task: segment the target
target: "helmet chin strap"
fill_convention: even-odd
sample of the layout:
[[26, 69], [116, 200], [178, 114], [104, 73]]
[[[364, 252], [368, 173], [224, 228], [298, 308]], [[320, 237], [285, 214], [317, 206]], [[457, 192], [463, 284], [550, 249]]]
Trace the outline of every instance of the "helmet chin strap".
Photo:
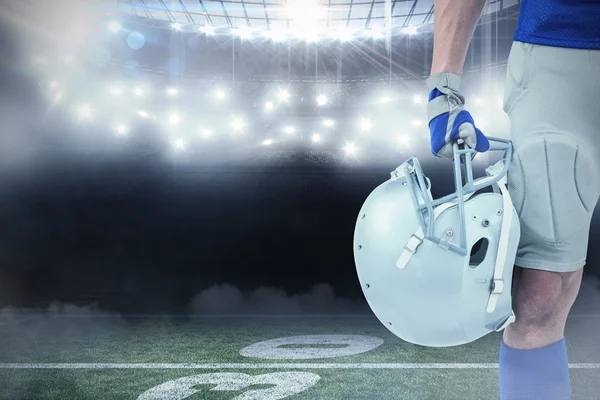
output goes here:
[[[505, 289], [503, 277], [506, 262], [508, 246], [509, 234], [512, 222], [512, 203], [510, 195], [506, 187], [506, 176], [503, 176], [496, 184], [503, 199], [503, 205], [501, 227], [494, 269], [492, 291], [490, 295], [486, 309], [486, 312], [491, 313], [495, 311], [498, 301]], [[410, 238], [406, 244], [402, 253], [396, 262], [396, 266], [400, 269], [404, 269], [425, 238], [422, 228], [419, 228]], [[493, 179], [502, 172], [504, 165], [504, 161], [502, 160], [486, 169], [487, 177], [478, 179], [479, 183]], [[454, 202], [449, 202], [439, 206], [434, 209], [434, 220], [446, 209], [457, 204]], [[501, 330], [516, 319], [513, 313], [497, 330]], [[466, 202], [474, 193], [474, 192], [462, 196]]]
[[[499, 188], [503, 198], [503, 214], [497, 252], [494, 273], [492, 292], [490, 296], [486, 310], [488, 313], [492, 313], [495, 309], [499, 298], [504, 290], [504, 285], [503, 274], [506, 262], [509, 234], [511, 228], [512, 218], [512, 204], [509, 192], [506, 187], [506, 178], [504, 175], [497, 183], [497, 187]], [[490, 174], [498, 171], [492, 171], [498, 164], [488, 168]]]

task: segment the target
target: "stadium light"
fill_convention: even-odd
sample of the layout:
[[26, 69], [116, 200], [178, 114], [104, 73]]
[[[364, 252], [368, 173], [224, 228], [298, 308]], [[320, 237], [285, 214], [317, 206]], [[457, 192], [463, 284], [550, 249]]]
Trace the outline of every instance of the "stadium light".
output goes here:
[[418, 34], [418, 27], [416, 26], [410, 26], [405, 28], [404, 27], [403, 32], [406, 34], [410, 35], [414, 35]]
[[135, 96], [140, 97], [142, 96], [144, 92], [143, 91], [141, 88], [136, 88], [134, 91]]
[[280, 42], [285, 40], [286, 38], [286, 33], [283, 31], [279, 29], [271, 29], [264, 32], [264, 36], [274, 41], [275, 42]]
[[378, 28], [374, 28], [367, 31], [367, 35], [371, 38], [375, 40], [378, 40], [383, 38], [384, 36], [384, 32], [383, 30]]
[[226, 95], [224, 91], [218, 89], [215, 95], [218, 100], [222, 100], [225, 99]]
[[272, 144], [274, 142], [270, 139], [267, 139], [263, 141], [263, 144], [264, 146], [268, 146]]
[[180, 119], [179, 115], [175, 113], [171, 113], [168, 118], [171, 125], [176, 125], [180, 123]]
[[422, 96], [420, 95], [414, 95], [413, 98], [413, 102], [416, 104], [423, 104], [424, 100]]
[[149, 116], [149, 114], [145, 111], [138, 111], [138, 113], [137, 113], [140, 117], [144, 118], [148, 118]]
[[405, 146], [409, 144], [410, 142], [410, 138], [407, 134], [403, 133], [403, 134], [398, 135], [398, 144]]
[[244, 121], [240, 118], [235, 118], [232, 123], [232, 126], [235, 132], [240, 132], [244, 129], [245, 125]]
[[278, 97], [281, 102], [288, 102], [289, 100], [290, 95], [288, 90], [280, 90], [278, 94]]
[[355, 144], [353, 143], [347, 143], [344, 149], [347, 155], [355, 155], [357, 151], [357, 148]]
[[284, 132], [287, 134], [292, 134], [296, 132], [294, 131], [296, 131], [294, 127], [288, 126], [284, 128]]
[[390, 102], [391, 102], [391, 98], [387, 96], [383, 96], [380, 100], [381, 105], [382, 104], [386, 104]]
[[349, 41], [353, 39], [354, 38], [354, 34], [350, 29], [346, 28], [342, 28], [333, 32], [332, 36], [336, 39], [342, 41]]
[[121, 88], [117, 87], [113, 87], [110, 89], [110, 93], [114, 96], [120, 96], [123, 92], [123, 90]]
[[201, 28], [202, 33], [203, 32], [207, 35], [211, 35], [215, 34], [215, 27], [214, 27], [210, 25], [207, 25]]
[[321, 137], [320, 134], [316, 133], [312, 135], [312, 139], [311, 137], [313, 143], [317, 143], [321, 141]]
[[167, 90], [167, 95], [171, 96], [175, 96], [180, 92], [175, 88], [170, 88], [168, 89]]
[[252, 37], [252, 31], [247, 27], [242, 26], [242, 27], [239, 28], [234, 30], [234, 34], [242, 39], [248, 39]]
[[175, 30], [180, 31], [182, 27], [183, 26], [179, 23], [175, 23], [171, 24], [171, 27]]
[[181, 138], [178, 138], [174, 140], [173, 144], [176, 150], [184, 150], [186, 146], [186, 144], [185, 140]]
[[205, 138], [208, 138], [212, 136], [213, 134], [212, 130], [208, 129], [203, 129], [200, 131], [201, 135]]
[[320, 5], [320, 0], [288, 0], [285, 5], [284, 11], [285, 13], [285, 19], [287, 19], [291, 22], [293, 26], [300, 26], [308, 30], [315, 30], [319, 22], [325, 20], [328, 14], [328, 9], [321, 4]]
[[268, 100], [265, 104], [265, 110], [269, 111], [273, 110], [274, 106], [273, 102], [269, 101]]
[[112, 32], [114, 33], [118, 33], [120, 31], [121, 27], [118, 21], [110, 21], [108, 25], [108, 29]]
[[82, 105], [79, 109], [79, 115], [83, 118], [90, 118], [92, 113], [92, 110], [90, 106], [86, 104], [84, 105]]
[[116, 133], [120, 136], [122, 136], [126, 135], [127, 131], [127, 127], [125, 125], [121, 124], [118, 124], [115, 129]]
[[327, 96], [323, 95], [319, 95], [317, 98], [317, 104], [320, 106], [324, 106], [328, 104], [328, 100]]
[[366, 118], [361, 118], [359, 122], [359, 126], [362, 131], [369, 131], [371, 130], [373, 126], [373, 122], [370, 119]]
[[307, 42], [314, 42], [318, 41], [321, 33], [321, 31], [317, 29], [313, 29], [315, 30], [304, 30], [298, 31], [296, 32], [296, 36], [300, 39], [304, 40]]
[[323, 121], [323, 125], [326, 127], [330, 128], [334, 126], [335, 124], [335, 122], [334, 121], [330, 119], [327, 119]]

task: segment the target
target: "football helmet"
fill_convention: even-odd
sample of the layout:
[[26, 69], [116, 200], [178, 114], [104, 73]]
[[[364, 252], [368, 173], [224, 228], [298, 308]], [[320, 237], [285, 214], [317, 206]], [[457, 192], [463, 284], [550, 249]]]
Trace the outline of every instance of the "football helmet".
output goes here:
[[[513, 265], [520, 237], [520, 223], [506, 186], [506, 175], [513, 151], [511, 141], [490, 137], [490, 151], [500, 151], [503, 155], [498, 162], [486, 169], [486, 176], [473, 180], [472, 156], [476, 151], [458, 143], [453, 143], [455, 192], [435, 200], [431, 196], [431, 182], [424, 174], [416, 157], [412, 157], [391, 173], [391, 178], [376, 188], [368, 197], [360, 210], [354, 233], [354, 255], [359, 280], [369, 305], [379, 320], [392, 332], [405, 341], [425, 346], [438, 347], [459, 345], [473, 341], [493, 331], [500, 331], [514, 321], [511, 294]], [[462, 164], [465, 168], [466, 182], [463, 187]]]

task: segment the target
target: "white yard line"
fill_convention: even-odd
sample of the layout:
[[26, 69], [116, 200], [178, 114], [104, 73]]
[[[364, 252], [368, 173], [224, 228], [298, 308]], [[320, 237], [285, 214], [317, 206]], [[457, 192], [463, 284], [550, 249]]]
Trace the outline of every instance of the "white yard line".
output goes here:
[[[0, 369], [498, 369], [498, 363], [264, 363], [188, 363], [0, 363]], [[571, 363], [568, 368], [575, 369], [600, 369], [600, 363]]]

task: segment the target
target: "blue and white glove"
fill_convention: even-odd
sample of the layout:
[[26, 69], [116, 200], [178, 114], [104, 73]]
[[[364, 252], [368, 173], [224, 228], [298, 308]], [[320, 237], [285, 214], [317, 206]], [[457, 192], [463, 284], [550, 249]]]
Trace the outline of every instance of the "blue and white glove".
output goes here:
[[429, 92], [429, 101], [427, 106], [431, 143], [431, 152], [438, 157], [453, 159], [453, 149], [452, 144], [461, 138], [466, 146], [479, 152], [486, 152], [490, 146], [488, 139], [476, 126], [470, 113], [464, 109], [465, 99], [460, 92], [460, 77], [452, 73], [441, 72], [430, 76], [426, 82]]

